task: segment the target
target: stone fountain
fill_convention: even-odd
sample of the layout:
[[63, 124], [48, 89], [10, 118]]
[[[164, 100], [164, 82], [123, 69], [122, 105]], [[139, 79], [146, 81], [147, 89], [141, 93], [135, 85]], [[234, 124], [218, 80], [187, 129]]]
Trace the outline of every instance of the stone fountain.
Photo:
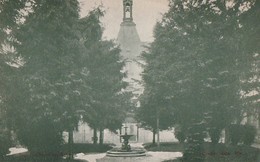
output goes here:
[[122, 135], [119, 136], [123, 138], [123, 142], [121, 148], [115, 148], [107, 152], [107, 156], [112, 157], [135, 157], [146, 156], [145, 151], [144, 149], [140, 148], [131, 148], [130, 144], [129, 143], [129, 139], [134, 135], [128, 135], [127, 132], [127, 127], [123, 127], [125, 128], [125, 133], [126, 134]]
[[141, 161], [145, 158], [142, 157], [146, 156], [146, 152], [144, 148], [136, 148], [138, 147], [131, 148], [130, 143], [129, 145], [129, 140], [132, 135], [128, 135], [127, 132], [127, 127], [123, 127], [125, 128], [125, 134], [119, 136], [123, 138], [123, 142], [121, 147], [116, 147], [111, 150], [107, 151], [107, 153], [105, 157], [101, 159], [98, 159], [97, 162], [123, 162], [121, 161], [128, 162], [137, 161]]

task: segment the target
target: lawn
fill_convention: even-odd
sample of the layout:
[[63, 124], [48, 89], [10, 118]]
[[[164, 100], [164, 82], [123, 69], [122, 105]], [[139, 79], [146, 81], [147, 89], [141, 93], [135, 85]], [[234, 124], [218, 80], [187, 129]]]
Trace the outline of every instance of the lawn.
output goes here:
[[[113, 148], [114, 144], [105, 144], [101, 145], [97, 144], [74, 144], [71, 150], [73, 151], [71, 152], [75, 154], [78, 153], [102, 153], [107, 151]], [[65, 144], [61, 150], [63, 153], [68, 154], [69, 150], [69, 145]]]
[[[86, 161], [78, 160], [67, 160], [62, 158], [58, 158], [60, 157], [68, 155], [70, 149], [68, 145], [65, 144], [64, 146], [60, 148], [59, 152], [55, 153], [47, 153], [30, 154], [29, 152], [17, 154], [9, 156], [7, 156], [2, 159], [0, 159], [0, 162], [84, 162]], [[101, 145], [96, 144], [74, 144], [72, 148], [71, 146], [71, 151], [73, 154], [82, 153], [102, 153], [107, 151], [111, 149], [113, 145], [109, 144], [105, 144]]]
[[[204, 143], [203, 145], [204, 151], [201, 153], [205, 155], [205, 162], [260, 162], [260, 149], [259, 149], [249, 146], [242, 145], [238, 146], [227, 146], [223, 144], [212, 145], [211, 143]], [[177, 143], [161, 143], [159, 149], [156, 145], [152, 144], [145, 144], [144, 147], [149, 151], [161, 151], [178, 152], [182, 152], [189, 146], [185, 143], [183, 144]], [[164, 162], [181, 162], [181, 158], [180, 158], [176, 160], [170, 160]]]

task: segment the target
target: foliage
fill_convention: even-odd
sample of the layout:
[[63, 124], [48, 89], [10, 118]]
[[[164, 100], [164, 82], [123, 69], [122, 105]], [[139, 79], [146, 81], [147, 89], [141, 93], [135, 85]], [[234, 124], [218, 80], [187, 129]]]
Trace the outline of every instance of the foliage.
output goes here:
[[[167, 106], [162, 102], [156, 102], [159, 107], [169, 107], [174, 118], [168, 121], [180, 125], [187, 130], [187, 140], [190, 146], [184, 153], [184, 159], [191, 161], [202, 161], [204, 157], [199, 153], [204, 151], [201, 145], [208, 132], [213, 143], [219, 142], [220, 132], [232, 122], [242, 122], [244, 111], [244, 102], [241, 96], [241, 80], [245, 75], [243, 74], [257, 75], [250, 72], [258, 57], [259, 47], [256, 43], [250, 44], [250, 41], [243, 41], [259, 30], [258, 23], [254, 23], [256, 16], [248, 22], [245, 22], [247, 15], [255, 15], [257, 11], [258, 2], [254, 1], [236, 1], [231, 5], [223, 1], [188, 1], [172, 0], [169, 5], [170, 9], [163, 17], [163, 20], [156, 25], [154, 32], [155, 39], [144, 58], [147, 64], [145, 67], [143, 77], [145, 84], [146, 91], [155, 96], [159, 96], [162, 101], [167, 101]], [[248, 92], [257, 89], [256, 83]], [[245, 80], [251, 80], [249, 76]], [[155, 100], [147, 100], [148, 103]], [[243, 73], [239, 73], [242, 68]], [[253, 40], [258, 38], [254, 36]]]
[[8, 33], [8, 30], [11, 30], [17, 27], [18, 24], [20, 19], [23, 17], [22, 14], [20, 14], [21, 9], [24, 9], [26, 5], [26, 2], [28, 2], [31, 0], [19, 0], [15, 1], [9, 0], [4, 0], [6, 1], [1, 0], [0, 3], [0, 25], [0, 45], [1, 43], [0, 49], [2, 49], [3, 42], [4, 43], [8, 43], [6, 42], [10, 41], [10, 37], [12, 36], [12, 33]]
[[243, 125], [237, 124], [232, 124], [234, 125], [230, 125], [229, 129], [230, 137], [231, 144], [236, 145], [240, 142], [241, 142], [242, 137], [243, 135], [243, 131], [242, 133], [243, 129]]
[[175, 127], [174, 125], [174, 134], [176, 138], [177, 138], [180, 143], [184, 143], [184, 141], [185, 141], [187, 137], [186, 138], [186, 133], [184, 129], [186, 128], [182, 128], [180, 125], [176, 125]]
[[2, 157], [9, 153], [9, 147], [10, 149], [12, 142], [11, 144], [10, 134], [8, 129], [5, 129], [1, 128], [0, 131], [0, 159], [2, 159]]
[[150, 143], [146, 143], [144, 144], [144, 148], [149, 151], [158, 151], [162, 152], [160, 151], [169, 152], [183, 152], [187, 146], [187, 143], [171, 142], [161, 142], [160, 147], [156, 147], [158, 146], [155, 144]]
[[124, 65], [124, 61], [121, 61], [119, 48], [111, 41], [106, 41], [102, 40], [102, 29], [100, 19], [101, 16], [103, 16], [103, 11], [98, 8], [90, 12], [88, 16], [80, 20], [80, 24], [84, 26], [82, 31], [83, 35], [83, 43], [88, 50], [86, 52], [88, 59], [86, 62], [88, 70], [88, 76], [87, 83], [89, 90], [90, 97], [87, 110], [88, 113], [84, 115], [84, 119], [92, 128], [103, 129], [107, 128], [113, 131], [121, 127], [121, 125], [125, 116], [125, 109], [130, 105], [129, 101], [131, 97], [131, 94], [121, 91], [126, 87], [126, 83], [122, 80], [125, 74], [120, 71]]
[[123, 75], [120, 71], [124, 63], [120, 62], [119, 53], [119, 49], [114, 47], [112, 42], [103, 41], [94, 45], [91, 50], [90, 58], [91, 62], [88, 63], [89, 71], [88, 85], [92, 88], [90, 89], [91, 99], [89, 105], [92, 113], [86, 116], [86, 120], [92, 127], [101, 128], [110, 128], [112, 131], [120, 127], [124, 117], [124, 107], [123, 103], [126, 99], [123, 98], [126, 97], [125, 93], [120, 93], [121, 89], [125, 88], [125, 83], [122, 81]]
[[245, 125], [244, 127], [244, 131], [243, 142], [245, 145], [249, 145], [250, 146], [254, 142], [256, 134], [256, 128], [253, 126], [249, 125]]
[[[145, 88], [147, 88], [140, 98], [140, 104], [141, 106], [137, 109], [136, 116], [136, 117], [140, 122], [144, 128], [151, 130], [157, 129], [157, 118], [159, 118], [159, 126], [160, 130], [164, 130], [169, 128], [172, 124], [171, 120], [173, 113], [172, 115], [169, 111], [169, 107], [166, 107], [166, 104], [167, 101], [165, 101], [159, 96], [155, 96], [149, 92], [147, 91], [148, 87]], [[158, 104], [160, 103], [165, 103], [165, 104]]]
[[[254, 162], [259, 161], [259, 156], [260, 150], [257, 148], [252, 147], [243, 145], [239, 146], [226, 145], [222, 143], [215, 144], [209, 143], [203, 143], [203, 147], [205, 148], [205, 152], [202, 152], [206, 155], [205, 161], [208, 162], [243, 162], [247, 161]], [[188, 147], [187, 143], [182, 144], [178, 143], [161, 143], [161, 145], [159, 148], [155, 145], [145, 144], [145, 148], [149, 151], [158, 151], [177, 152], [183, 152], [185, 149], [185, 147]], [[183, 162], [183, 160], [180, 156], [180, 158], [173, 160], [167, 160], [164, 162]]]
[[0, 57], [0, 156], [1, 158], [9, 152], [9, 149], [12, 143], [11, 142], [10, 130], [8, 128], [9, 125], [7, 117], [7, 113], [8, 107], [6, 103], [6, 102], [10, 96], [9, 89], [9, 84], [12, 78], [11, 77], [13, 74], [15, 68], [9, 65], [14, 64], [15, 64], [16, 60], [15, 55], [11, 52], [12, 50], [10, 47], [8, 42], [11, 40], [11, 34], [7, 31], [16, 27], [17, 20], [19, 16], [18, 11], [20, 10], [19, 9], [23, 8], [25, 4], [23, 0], [19, 1], [12, 1], [6, 0], [8, 1], [0, 1]]
[[8, 85], [9, 78], [8, 75], [2, 75], [1, 74], [3, 74], [4, 70], [9, 70], [9, 68], [7, 64], [1, 61], [1, 52], [0, 54], [0, 90], [1, 90], [0, 93], [0, 159], [10, 151], [8, 150], [11, 145], [11, 138], [9, 133], [10, 133], [9, 129], [6, 128], [8, 128], [7, 119], [7, 115], [6, 110], [7, 112], [7, 107], [4, 102], [5, 102], [8, 97], [7, 92], [8, 92], [8, 88], [5, 86]]
[[219, 141], [221, 134], [221, 130], [216, 128], [211, 128], [209, 131], [209, 135], [211, 139], [212, 143], [217, 144]]
[[[104, 14], [99, 8], [95, 9], [85, 18], [79, 19], [79, 4], [77, 0], [54, 1], [50, 0], [20, 0], [15, 2], [7, 0], [1, 2], [0, 10], [1, 30], [1, 59], [0, 70], [3, 72], [5, 80], [0, 79], [1, 83], [9, 83], [3, 85], [5, 91], [0, 95], [5, 107], [8, 107], [7, 115], [9, 128], [15, 130], [21, 143], [27, 147], [33, 155], [35, 153], [47, 154], [57, 152], [63, 142], [62, 131], [71, 131], [76, 128], [81, 114], [87, 122], [100, 128], [107, 128], [114, 130], [121, 126], [125, 113], [123, 107], [130, 106], [128, 102], [131, 95], [120, 91], [127, 85], [122, 80], [125, 74], [120, 72], [124, 63], [119, 56], [120, 49], [111, 41], [102, 41], [102, 27], [98, 18]], [[15, 55], [8, 60], [2, 59], [3, 52]], [[7, 70], [1, 68], [6, 66], [10, 69], [14, 69], [9, 74]], [[5, 50], [8, 45], [11, 50], [7, 51]], [[10, 65], [14, 66], [17, 68], [10, 68]]]
[[250, 146], [254, 141], [256, 134], [256, 128], [254, 126], [248, 125], [233, 124], [229, 126], [229, 131], [231, 144], [236, 145], [240, 143], [241, 144], [249, 145]]
[[260, 5], [259, 1], [256, 1], [255, 3], [249, 11], [242, 15], [240, 20], [243, 25], [243, 27], [241, 31], [240, 31], [243, 35], [243, 39], [240, 44], [242, 49], [240, 50], [245, 50], [245, 52], [251, 53], [244, 60], [244, 64], [248, 63], [247, 68], [242, 68], [240, 69], [241, 77], [241, 84], [243, 104], [243, 114], [247, 114], [247, 117], [251, 117], [260, 119], [260, 112], [259, 108], [260, 104], [259, 99], [259, 91], [260, 93], [259, 84], [259, 74], [260, 64], [259, 59], [260, 61], [259, 48], [260, 48], [259, 41], [257, 41], [259, 38], [257, 33], [259, 33], [260, 28], [260, 24], [257, 20], [260, 10], [259, 11]]
[[[63, 142], [62, 131], [71, 129], [77, 125], [78, 117], [75, 111], [82, 106], [85, 102], [77, 102], [80, 98], [80, 91], [76, 91], [82, 86], [80, 78], [83, 78], [81, 73], [83, 62], [81, 55], [84, 48], [80, 40], [80, 33], [77, 27], [79, 17], [78, 13], [79, 9], [77, 1], [43, 1], [39, 0], [33, 1], [19, 1], [27, 5], [21, 5], [19, 9], [15, 5], [8, 1], [3, 2], [4, 6], [15, 7], [13, 8], [3, 7], [3, 12], [6, 10], [16, 11], [13, 18], [18, 21], [17, 18], [24, 17], [24, 22], [15, 22], [16, 27], [10, 29], [10, 37], [12, 36], [10, 43], [15, 50], [13, 52], [20, 56], [22, 64], [15, 70], [10, 86], [6, 86], [10, 91], [8, 98], [5, 102], [8, 107], [8, 119], [11, 126], [16, 132], [21, 143], [28, 147], [32, 154], [39, 153], [46, 154], [57, 151], [60, 146]], [[7, 29], [9, 27], [8, 23], [5, 23]]]

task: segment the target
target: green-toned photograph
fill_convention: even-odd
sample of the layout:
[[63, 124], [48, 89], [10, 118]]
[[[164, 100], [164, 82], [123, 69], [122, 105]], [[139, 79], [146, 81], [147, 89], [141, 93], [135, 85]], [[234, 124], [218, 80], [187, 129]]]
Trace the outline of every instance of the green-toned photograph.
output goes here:
[[0, 162], [260, 162], [260, 1], [256, 0], [0, 0]]

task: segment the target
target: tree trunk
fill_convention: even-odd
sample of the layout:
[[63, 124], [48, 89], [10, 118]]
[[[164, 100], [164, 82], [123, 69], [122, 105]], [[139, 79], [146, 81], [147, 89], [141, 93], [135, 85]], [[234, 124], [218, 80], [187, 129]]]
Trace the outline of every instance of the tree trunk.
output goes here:
[[153, 132], [153, 138], [152, 143], [155, 144], [155, 139], [156, 131], [155, 127], [152, 132]]
[[120, 144], [122, 141], [122, 136], [121, 138], [122, 132], [122, 128], [119, 129], [120, 133]]
[[100, 127], [100, 131], [99, 144], [102, 145], [103, 144], [104, 132], [105, 131], [101, 128]]
[[93, 144], [97, 144], [98, 139], [97, 132], [97, 128], [94, 128], [93, 133]]
[[137, 126], [137, 142], [139, 142], [139, 126]]
[[157, 147], [160, 147], [160, 139], [159, 132], [160, 134], [159, 130], [160, 132], [159, 123], [159, 112], [158, 110], [157, 117]]
[[70, 129], [68, 133], [68, 138], [69, 152], [69, 159], [73, 159], [74, 158], [72, 150], [74, 141], [73, 140], [73, 129]]
[[260, 108], [258, 111], [258, 128], [260, 128]]
[[225, 128], [225, 137], [224, 142], [227, 146], [230, 142], [229, 129], [227, 128]]

